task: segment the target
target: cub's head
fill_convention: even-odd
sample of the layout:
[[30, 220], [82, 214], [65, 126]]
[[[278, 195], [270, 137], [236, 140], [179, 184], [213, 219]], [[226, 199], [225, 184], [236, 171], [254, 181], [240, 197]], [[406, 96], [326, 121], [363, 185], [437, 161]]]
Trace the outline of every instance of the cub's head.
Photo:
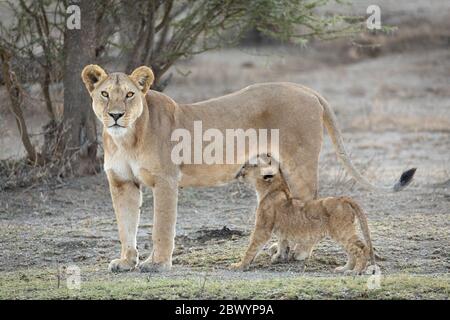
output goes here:
[[87, 65], [82, 72], [82, 79], [92, 98], [92, 104], [95, 114], [103, 124], [109, 134], [115, 136], [119, 136], [124, 134], [132, 127], [134, 123], [141, 115], [145, 104], [144, 102], [146, 94], [153, 82], [154, 78], [152, 70], [146, 66], [142, 66], [134, 70], [130, 76], [124, 73], [115, 73], [107, 74], [99, 65]]
[[236, 175], [236, 179], [238, 179], [250, 183], [254, 185], [259, 182], [271, 183], [279, 174], [279, 165], [277, 161], [269, 154], [261, 154], [247, 161], [240, 169]]

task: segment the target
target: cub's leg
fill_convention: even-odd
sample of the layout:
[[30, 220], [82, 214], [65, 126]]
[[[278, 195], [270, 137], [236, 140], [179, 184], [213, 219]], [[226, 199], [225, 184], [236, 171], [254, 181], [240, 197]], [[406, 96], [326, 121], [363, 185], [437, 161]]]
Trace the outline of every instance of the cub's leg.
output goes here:
[[335, 268], [335, 272], [342, 273], [343, 273], [349, 270], [353, 270], [354, 267], [356, 263], [354, 256], [348, 253], [347, 254], [347, 261], [345, 265], [344, 266], [340, 266]]
[[231, 265], [231, 269], [246, 270], [252, 262], [257, 254], [262, 248], [270, 239], [272, 234], [273, 226], [273, 217], [264, 216], [264, 213], [258, 210], [256, 216], [255, 228], [250, 238], [250, 243], [244, 256], [242, 260], [238, 263], [234, 263]]
[[139, 265], [140, 272], [148, 272], [169, 271], [172, 265], [172, 255], [174, 247], [175, 229], [177, 213], [177, 205], [178, 189], [176, 183], [170, 183], [166, 180], [158, 179], [153, 189], [154, 203], [153, 232], [152, 230], [153, 250], [151, 256]]
[[[268, 252], [271, 257], [275, 255], [278, 251], [278, 242], [281, 240], [279, 240], [275, 243], [274, 243], [269, 247]], [[291, 247], [293, 247], [292, 243], [290, 241], [289, 244], [289, 253], [293, 252], [291, 251]]]
[[353, 273], [357, 274], [361, 274], [366, 267], [368, 260], [369, 250], [367, 246], [361, 241], [354, 230], [354, 234], [350, 237], [341, 237], [339, 241], [346, 251], [348, 258], [348, 260], [345, 266], [336, 268], [335, 271], [338, 272], [344, 272], [348, 274]]
[[309, 259], [316, 244], [316, 241], [301, 241], [296, 244], [292, 257], [295, 260], [299, 261], [303, 261]]
[[259, 251], [261, 250], [265, 243], [270, 240], [272, 231], [267, 229], [262, 229], [257, 227], [252, 234], [249, 245], [243, 259], [239, 263], [235, 263], [230, 266], [234, 269], [247, 270], [250, 265]]
[[129, 271], [135, 268], [139, 260], [138, 253], [136, 246], [136, 242], [137, 230], [139, 222], [140, 208], [142, 200], [140, 188], [133, 182], [125, 181], [127, 182], [118, 181], [113, 172], [107, 173], [113, 205], [115, 211], [121, 245], [121, 254], [120, 259], [115, 259], [110, 262], [109, 266], [109, 270], [113, 272], [120, 272]]
[[370, 259], [370, 251], [368, 247], [365, 243], [358, 238], [353, 240], [352, 246], [352, 250], [356, 253], [354, 253], [356, 261], [355, 266], [352, 271], [356, 274], [361, 274], [365, 270]]
[[278, 240], [278, 244], [271, 245], [273, 246], [271, 247], [275, 246], [275, 250], [273, 249], [271, 250], [275, 251], [276, 249], [276, 251], [271, 257], [271, 263], [276, 264], [274, 263], [278, 263], [289, 260], [288, 259], [290, 247], [289, 249], [289, 241], [285, 239], [280, 239]]

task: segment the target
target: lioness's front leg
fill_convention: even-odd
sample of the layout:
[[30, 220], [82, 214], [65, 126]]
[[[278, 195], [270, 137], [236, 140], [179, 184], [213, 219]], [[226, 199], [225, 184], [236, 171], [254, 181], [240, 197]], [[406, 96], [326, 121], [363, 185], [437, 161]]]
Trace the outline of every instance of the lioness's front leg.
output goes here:
[[152, 231], [153, 249], [152, 255], [139, 266], [141, 272], [164, 271], [170, 270], [172, 263], [172, 255], [174, 247], [175, 230], [177, 211], [178, 188], [177, 183], [161, 179], [158, 179], [153, 189], [154, 203], [153, 232]]
[[136, 246], [136, 238], [139, 221], [140, 209], [142, 199], [140, 189], [134, 182], [128, 181], [121, 181], [116, 178], [112, 172], [108, 172], [108, 177], [112, 199], [117, 221], [121, 246], [121, 252], [120, 259], [115, 259], [110, 262], [109, 266], [109, 270], [115, 272], [120, 272], [129, 271], [135, 268], [139, 259], [138, 252]]

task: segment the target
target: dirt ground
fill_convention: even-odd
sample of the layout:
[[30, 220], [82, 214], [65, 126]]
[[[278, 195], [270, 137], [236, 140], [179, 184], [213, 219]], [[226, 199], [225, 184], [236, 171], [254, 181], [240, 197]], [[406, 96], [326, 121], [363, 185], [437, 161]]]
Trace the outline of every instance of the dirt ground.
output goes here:
[[[418, 167], [415, 180], [407, 190], [393, 194], [379, 194], [367, 192], [355, 185], [337, 161], [329, 139], [325, 139], [320, 161], [320, 196], [349, 195], [357, 199], [366, 211], [382, 274], [381, 289], [368, 291], [366, 284], [367, 276], [356, 278], [336, 276], [331, 270], [345, 262], [345, 253], [331, 241], [322, 241], [307, 263], [290, 263], [271, 265], [265, 248], [249, 272], [228, 271], [229, 264], [238, 260], [246, 247], [253, 224], [256, 198], [252, 189], [245, 185], [237, 183], [215, 188], [188, 188], [180, 191], [175, 252], [173, 270], [165, 274], [141, 274], [137, 272], [115, 275], [106, 272], [109, 261], [118, 256], [120, 247], [115, 219], [104, 172], [96, 176], [69, 179], [59, 182], [0, 191], [0, 298], [295, 298], [435, 298], [448, 299], [450, 283], [450, 45], [449, 26], [438, 21], [449, 21], [448, 16], [442, 20], [430, 22], [422, 17], [420, 23], [402, 22], [405, 26], [398, 34], [376, 39], [384, 44], [375, 55], [356, 48], [346, 40], [323, 44], [313, 44], [307, 48], [277, 47], [254, 48], [246, 47], [207, 53], [190, 60], [181, 62], [173, 69], [173, 80], [165, 92], [179, 102], [192, 102], [230, 92], [255, 82], [290, 81], [306, 85], [322, 93], [335, 109], [347, 148], [356, 164], [370, 180], [379, 184], [389, 185], [407, 168]], [[138, 241], [142, 260], [151, 253], [152, 211], [152, 190], [145, 190]], [[2, 115], [0, 147], [2, 151], [1, 158], [21, 156], [11, 119]], [[81, 267], [82, 290], [70, 291], [62, 284], [66, 277], [63, 268], [69, 265]], [[37, 110], [29, 120], [36, 133], [42, 116]]]

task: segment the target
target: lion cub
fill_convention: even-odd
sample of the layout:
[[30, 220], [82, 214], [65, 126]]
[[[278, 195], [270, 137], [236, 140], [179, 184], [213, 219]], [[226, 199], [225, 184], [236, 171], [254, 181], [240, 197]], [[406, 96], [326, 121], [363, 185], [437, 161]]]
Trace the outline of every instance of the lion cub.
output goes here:
[[[292, 198], [288, 186], [276, 161], [269, 155], [261, 155], [255, 160], [256, 164], [245, 163], [235, 177], [253, 184], [259, 196], [256, 214], [255, 228], [251, 236], [249, 245], [244, 257], [239, 263], [233, 264], [232, 268], [243, 270], [247, 269], [259, 251], [270, 239], [273, 233], [278, 237], [278, 251], [272, 256], [272, 263], [287, 258], [289, 251], [289, 245], [295, 246], [294, 258], [300, 261], [309, 257], [315, 245], [324, 237], [329, 236], [344, 248], [348, 257], [347, 263], [343, 266], [336, 268], [335, 271], [349, 273], [360, 273], [365, 269], [368, 262], [375, 263], [372, 244], [365, 214], [357, 203], [348, 197], [330, 197], [305, 202]], [[359, 220], [365, 243], [358, 237], [355, 225], [355, 219]]]

